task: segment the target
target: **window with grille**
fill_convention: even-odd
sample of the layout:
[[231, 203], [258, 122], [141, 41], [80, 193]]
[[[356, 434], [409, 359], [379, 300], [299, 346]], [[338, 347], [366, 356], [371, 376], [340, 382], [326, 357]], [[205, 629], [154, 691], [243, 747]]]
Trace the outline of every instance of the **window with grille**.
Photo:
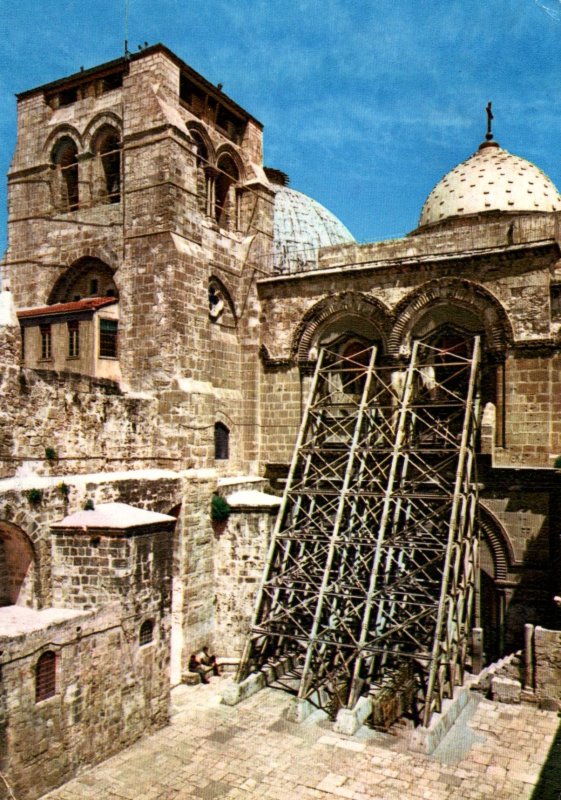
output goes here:
[[114, 320], [100, 318], [99, 356], [107, 358], [117, 358], [117, 346], [118, 322]]
[[220, 460], [227, 460], [229, 457], [229, 439], [230, 431], [223, 423], [219, 422], [215, 424], [214, 431], [214, 439], [215, 459]]
[[54, 696], [56, 692], [56, 654], [52, 651], [46, 651], [38, 659], [35, 669], [35, 685], [36, 703]]
[[71, 321], [67, 323], [68, 333], [68, 354], [69, 358], [75, 358], [79, 356], [80, 352], [79, 325], [79, 321]]
[[146, 645], [153, 641], [153, 631], [154, 625], [151, 620], [147, 620], [142, 623], [140, 628], [139, 637], [139, 645], [141, 646]]
[[51, 359], [52, 355], [52, 333], [50, 325], [40, 325], [41, 347], [41, 359]]

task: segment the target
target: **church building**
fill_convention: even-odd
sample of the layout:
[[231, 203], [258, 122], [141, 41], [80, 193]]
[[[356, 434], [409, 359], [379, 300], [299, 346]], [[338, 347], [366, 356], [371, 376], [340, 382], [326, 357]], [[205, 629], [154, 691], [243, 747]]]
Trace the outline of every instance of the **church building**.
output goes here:
[[[350, 382], [339, 387], [341, 409], [364, 393], [365, 352], [384, 379], [394, 422], [416, 341], [436, 354], [418, 378], [426, 403], [444, 400], [439, 386], [468, 391], [442, 354], [453, 353], [470, 363], [479, 344], [471, 483], [477, 490], [472, 588], [463, 595], [474, 608], [465, 626], [481, 631], [484, 664], [523, 648], [528, 626], [559, 628], [561, 492], [561, 196], [539, 167], [501, 147], [489, 130], [483, 142], [465, 142], [466, 160], [460, 165], [441, 164], [444, 175], [426, 199], [416, 228], [403, 238], [362, 244], [323, 206], [290, 186], [285, 173], [263, 164], [263, 124], [165, 47], [159, 44], [18, 95], [18, 134], [8, 178], [8, 238], [0, 299], [0, 557], [1, 769], [19, 797], [35, 797], [168, 721], [169, 693], [187, 674], [189, 655], [207, 644], [232, 664], [243, 658], [264, 568], [271, 565], [271, 538], [321, 352], [356, 364]], [[218, 495], [228, 501], [224, 520], [212, 512]], [[430, 417], [437, 437], [441, 416]]]

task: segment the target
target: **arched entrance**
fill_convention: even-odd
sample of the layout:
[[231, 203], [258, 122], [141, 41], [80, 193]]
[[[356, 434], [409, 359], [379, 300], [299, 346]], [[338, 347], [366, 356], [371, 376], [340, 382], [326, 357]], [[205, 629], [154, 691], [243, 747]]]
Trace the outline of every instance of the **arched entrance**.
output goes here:
[[35, 557], [32, 543], [23, 531], [10, 523], [0, 522], [0, 606], [16, 605], [33, 607], [35, 596]]

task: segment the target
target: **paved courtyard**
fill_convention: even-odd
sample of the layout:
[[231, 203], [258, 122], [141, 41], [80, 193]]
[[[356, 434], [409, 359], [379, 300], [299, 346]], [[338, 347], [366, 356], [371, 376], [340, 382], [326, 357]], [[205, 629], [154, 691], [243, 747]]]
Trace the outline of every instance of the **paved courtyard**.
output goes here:
[[407, 800], [453, 798], [507, 800], [559, 800], [561, 796], [561, 721], [556, 713], [525, 706], [506, 706], [475, 697], [434, 755], [429, 757], [407, 752], [402, 738], [362, 728], [354, 737], [333, 734], [331, 723], [318, 713], [300, 725], [285, 720], [290, 697], [279, 690], [266, 689], [234, 708], [221, 705], [219, 693], [227, 678], [214, 679], [209, 686], [180, 687], [173, 692], [173, 716], [170, 726], [134, 745], [46, 796], [50, 800], [181, 800], [186, 799], [295, 800], [341, 798], [352, 800]]

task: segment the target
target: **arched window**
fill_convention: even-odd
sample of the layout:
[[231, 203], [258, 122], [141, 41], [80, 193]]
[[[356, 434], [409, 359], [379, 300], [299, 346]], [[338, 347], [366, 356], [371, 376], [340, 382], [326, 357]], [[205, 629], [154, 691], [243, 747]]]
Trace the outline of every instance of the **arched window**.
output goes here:
[[49, 304], [69, 302], [79, 300], [88, 297], [98, 296], [105, 297], [111, 296], [118, 297], [118, 293], [113, 278], [113, 273], [110, 267], [99, 259], [90, 257], [85, 257], [75, 262], [60, 276], [52, 290], [48, 300]]
[[190, 135], [195, 143], [197, 179], [197, 196], [200, 210], [205, 214], [209, 214], [211, 204], [210, 197], [211, 185], [209, 173], [209, 154], [208, 149], [200, 133], [195, 129], [189, 129]]
[[119, 203], [121, 198], [121, 146], [119, 133], [113, 128], [105, 126], [96, 137], [94, 144], [94, 151], [98, 160], [98, 171], [99, 183], [98, 196], [103, 200], [110, 203]]
[[79, 183], [77, 153], [77, 147], [74, 141], [70, 137], [66, 136], [58, 141], [53, 151], [53, 164], [56, 168], [59, 181], [60, 193], [60, 205], [63, 210], [70, 211], [77, 209], [79, 206]]
[[52, 651], [45, 651], [38, 659], [35, 669], [35, 691], [36, 703], [54, 696], [56, 692], [56, 654]]
[[239, 182], [239, 171], [231, 155], [225, 154], [219, 160], [217, 165], [218, 169], [218, 173], [215, 182], [215, 218], [219, 225], [224, 228], [235, 230], [239, 228], [239, 216], [237, 186]]
[[142, 646], [149, 644], [153, 641], [153, 636], [154, 624], [152, 620], [145, 620], [142, 624], [140, 628], [139, 637], [139, 645]]
[[226, 425], [221, 422], [217, 422], [214, 427], [214, 440], [215, 460], [227, 460], [229, 457], [229, 440], [230, 432]]

